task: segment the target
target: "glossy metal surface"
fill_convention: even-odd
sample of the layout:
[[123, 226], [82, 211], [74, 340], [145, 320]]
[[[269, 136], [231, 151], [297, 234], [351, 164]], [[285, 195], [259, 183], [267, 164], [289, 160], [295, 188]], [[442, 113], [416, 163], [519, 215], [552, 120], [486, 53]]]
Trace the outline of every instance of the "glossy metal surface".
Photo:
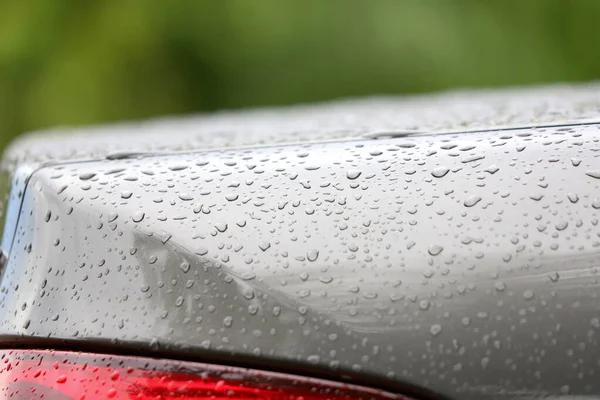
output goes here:
[[545, 87], [515, 88], [491, 91], [452, 91], [443, 93], [398, 97], [383, 97], [367, 99], [334, 101], [329, 103], [244, 111], [230, 111], [187, 117], [169, 117], [148, 121], [112, 124], [97, 127], [69, 128], [62, 127], [22, 136], [9, 147], [3, 160], [5, 165], [99, 157], [115, 153], [180, 151], [194, 149], [209, 149], [299, 143], [315, 141], [358, 139], [362, 137], [392, 134], [412, 134], [456, 131], [460, 132], [477, 130], [600, 122], [600, 83], [585, 83], [576, 85], [553, 85]]
[[292, 365], [317, 371], [342, 371], [355, 376], [368, 375], [399, 384], [411, 383], [457, 399], [575, 398], [600, 394], [599, 348], [600, 308], [598, 277], [600, 194], [599, 125], [580, 126], [311, 144], [66, 163], [37, 169], [28, 182], [0, 295], [0, 332], [6, 345], [37, 338], [133, 344], [148, 354], [168, 349], [189, 358], [269, 361], [270, 365]]

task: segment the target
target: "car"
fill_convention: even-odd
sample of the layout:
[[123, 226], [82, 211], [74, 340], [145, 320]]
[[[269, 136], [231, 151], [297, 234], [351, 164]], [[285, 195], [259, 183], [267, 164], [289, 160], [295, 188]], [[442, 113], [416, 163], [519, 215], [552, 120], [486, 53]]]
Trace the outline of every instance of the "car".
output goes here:
[[452, 92], [416, 96], [342, 100], [323, 104], [227, 112], [84, 128], [58, 128], [23, 136], [6, 149], [3, 164], [6, 197], [0, 298], [1, 392], [4, 398], [85, 399], [109, 398], [164, 399], [243, 398], [302, 399], [591, 399], [600, 398], [600, 274], [600, 85], [586, 84]]

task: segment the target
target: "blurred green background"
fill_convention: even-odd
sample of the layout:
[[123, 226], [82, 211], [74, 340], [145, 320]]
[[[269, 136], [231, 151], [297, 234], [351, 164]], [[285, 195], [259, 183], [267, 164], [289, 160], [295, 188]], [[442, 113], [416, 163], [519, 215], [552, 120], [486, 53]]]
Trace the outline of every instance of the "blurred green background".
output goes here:
[[287, 104], [362, 95], [424, 92], [452, 88], [531, 84], [545, 82], [590, 80], [600, 78], [600, 0], [406, 0], [302, 0], [185, 0], [163, 1], [0, 0], [0, 149], [14, 136], [24, 131], [58, 125], [76, 125], [171, 114], [253, 106]]

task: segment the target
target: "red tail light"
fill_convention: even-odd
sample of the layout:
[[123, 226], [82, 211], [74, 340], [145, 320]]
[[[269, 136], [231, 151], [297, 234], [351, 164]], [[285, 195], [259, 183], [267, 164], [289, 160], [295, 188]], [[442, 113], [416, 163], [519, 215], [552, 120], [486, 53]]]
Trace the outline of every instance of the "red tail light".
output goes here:
[[409, 399], [405, 397], [373, 389], [321, 380], [253, 370], [177, 361], [66, 352], [20, 350], [12, 351], [0, 351], [3, 362], [0, 372], [1, 398], [20, 399], [73, 400], [116, 399], [165, 400], [174, 399], [187, 400], [210, 399], [214, 400], [223, 399], [233, 400], [242, 399], [308, 400], [369, 399]]

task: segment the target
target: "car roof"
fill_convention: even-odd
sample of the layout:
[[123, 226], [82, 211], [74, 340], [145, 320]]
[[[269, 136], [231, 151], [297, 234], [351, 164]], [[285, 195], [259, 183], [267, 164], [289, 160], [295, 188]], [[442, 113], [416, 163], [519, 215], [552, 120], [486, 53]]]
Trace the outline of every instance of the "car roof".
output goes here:
[[109, 124], [95, 127], [59, 127], [23, 135], [7, 149], [4, 159], [4, 166], [14, 170], [15, 164], [103, 157], [114, 153], [182, 151], [351, 139], [389, 134], [415, 134], [515, 128], [548, 125], [564, 125], [600, 121], [600, 85], [587, 83], [578, 85], [554, 85], [543, 87], [519, 88], [496, 90], [464, 90], [434, 94], [335, 101], [316, 105], [302, 105], [279, 108], [267, 108], [245, 111], [228, 111], [184, 117], [176, 116], [137, 122]]

